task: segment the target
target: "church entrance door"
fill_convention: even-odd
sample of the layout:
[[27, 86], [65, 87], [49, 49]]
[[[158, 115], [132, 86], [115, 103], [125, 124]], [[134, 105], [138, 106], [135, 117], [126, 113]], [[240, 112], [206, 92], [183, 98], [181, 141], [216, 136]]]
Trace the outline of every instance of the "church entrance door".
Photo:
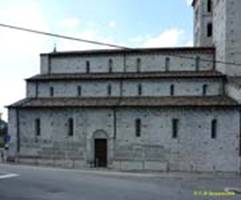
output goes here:
[[95, 167], [107, 167], [107, 139], [95, 139]]

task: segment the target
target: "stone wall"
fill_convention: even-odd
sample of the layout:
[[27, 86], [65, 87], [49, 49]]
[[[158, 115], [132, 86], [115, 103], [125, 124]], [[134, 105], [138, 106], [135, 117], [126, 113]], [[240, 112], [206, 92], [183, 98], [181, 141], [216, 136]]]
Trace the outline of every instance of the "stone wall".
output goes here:
[[[89, 61], [90, 71], [96, 73], [105, 72], [109, 72], [109, 60], [112, 59], [112, 72], [135, 72], [140, 71], [144, 72], [159, 71], [195, 71], [197, 70], [195, 58], [200, 56], [200, 63], [198, 69], [204, 71], [213, 69], [213, 56], [214, 56], [212, 52], [205, 52], [201, 50], [195, 50], [188, 52], [175, 51], [177, 52], [169, 51], [171, 52], [158, 53], [158, 52], [146, 54], [129, 53], [125, 55], [116, 53], [117, 54], [103, 55], [78, 55], [80, 56], [75, 55], [66, 57], [64, 56], [42, 55], [41, 58], [41, 74], [52, 73], [86, 73], [86, 62]], [[165, 65], [167, 56], [170, 60], [169, 68]], [[137, 59], [140, 59], [140, 63], [139, 68], [137, 63]]]
[[[80, 81], [65, 81], [51, 82], [53, 81], [45, 82], [27, 82], [27, 97], [50, 97], [50, 87], [54, 87], [54, 97], [78, 97], [78, 87], [81, 86], [81, 97], [104, 97], [108, 96], [108, 85], [112, 86], [111, 87], [111, 96], [131, 96], [138, 96], [138, 88], [141, 83], [142, 90], [142, 96], [170, 96], [170, 86], [174, 84], [174, 96], [203, 96], [203, 85], [207, 85], [207, 91], [206, 95], [208, 96], [223, 95], [223, 79], [214, 79], [216, 78], [208, 79], [203, 78], [201, 79], [168, 79], [164, 79], [142, 80], [141, 79], [129, 80], [122, 80], [124, 81], [116, 80], [102, 80]], [[36, 84], [38, 84], [38, 89], [37, 89]], [[38, 94], [37, 95], [36, 90], [38, 90]]]
[[[221, 108], [217, 109], [212, 108], [202, 109], [194, 108], [178, 109], [170, 108], [160, 109], [116, 108], [115, 113], [113, 109], [91, 109], [85, 108], [65, 109], [19, 110], [20, 128], [19, 126], [21, 147], [19, 154], [19, 162], [70, 167], [90, 167], [93, 162], [94, 156], [94, 152], [93, 141], [96, 136], [108, 138], [108, 167], [123, 170], [136, 170], [140, 169], [166, 171], [201, 171], [212, 172], [216, 171], [235, 172], [239, 172], [239, 138], [240, 122], [239, 113], [237, 110]], [[178, 138], [172, 138], [172, 121], [173, 117], [179, 119]], [[74, 119], [74, 137], [68, 136], [67, 122], [70, 117]], [[217, 139], [211, 139], [211, 121], [217, 118]], [[36, 118], [41, 118], [41, 136], [35, 136], [34, 122]], [[141, 129], [141, 137], [136, 137], [135, 132], [135, 119], [140, 118], [142, 122]], [[10, 119], [10, 133], [16, 133], [16, 126], [14, 113], [11, 110]]]

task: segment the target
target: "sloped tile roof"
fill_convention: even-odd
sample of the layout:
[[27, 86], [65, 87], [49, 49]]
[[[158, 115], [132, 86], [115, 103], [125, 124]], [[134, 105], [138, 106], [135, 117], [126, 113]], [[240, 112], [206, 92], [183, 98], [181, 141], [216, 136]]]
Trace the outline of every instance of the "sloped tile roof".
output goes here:
[[123, 73], [116, 73], [118, 72], [112, 73], [82, 73], [76, 74], [78, 73], [68, 74], [42, 74], [36, 75], [28, 79], [25, 80], [29, 81], [48, 81], [55, 80], [53, 81], [60, 80], [80, 80], [109, 79], [152, 79], [179, 78], [190, 78], [188, 79], [195, 78], [223, 78], [226, 76], [221, 73], [216, 71], [172, 71], [168, 72], [153, 72], [137, 73], [133, 72]]
[[190, 106], [197, 107], [237, 107], [240, 105], [236, 101], [226, 96], [211, 96], [201, 97], [195, 96], [197, 97], [124, 97], [120, 98], [116, 97], [98, 98], [27, 98], [9, 106], [9, 108], [45, 108], [64, 107], [62, 108], [69, 107], [95, 107], [93, 108], [102, 107], [161, 107], [186, 107]]

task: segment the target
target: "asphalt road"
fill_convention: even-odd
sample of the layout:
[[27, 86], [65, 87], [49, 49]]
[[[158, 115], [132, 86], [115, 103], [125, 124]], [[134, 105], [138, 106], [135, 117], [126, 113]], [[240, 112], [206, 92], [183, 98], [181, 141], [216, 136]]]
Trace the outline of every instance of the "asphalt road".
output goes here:
[[[225, 187], [234, 187], [241, 188], [241, 178], [237, 176], [220, 176], [198, 175], [176, 174], [148, 174], [126, 173], [112, 172], [97, 170], [99, 171], [70, 170], [43, 168], [24, 166], [2, 165], [0, 163], [0, 200], [75, 200], [158, 200], [181, 200], [210, 199], [221, 199], [218, 197], [214, 197], [194, 196], [193, 191], [204, 191], [223, 192]], [[225, 196], [220, 198], [226, 200], [229, 199], [241, 199], [241, 196]]]

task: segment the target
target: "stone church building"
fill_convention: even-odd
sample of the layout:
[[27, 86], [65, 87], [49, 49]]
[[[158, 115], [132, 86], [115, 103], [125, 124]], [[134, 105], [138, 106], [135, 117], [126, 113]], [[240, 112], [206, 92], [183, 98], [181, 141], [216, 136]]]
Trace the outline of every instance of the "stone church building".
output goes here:
[[194, 14], [194, 29], [195, 47], [99, 50], [56, 52], [41, 54], [41, 73], [30, 78], [26, 79], [27, 87], [27, 98], [9, 106], [9, 132], [12, 136], [11, 151], [17, 162], [31, 164], [71, 167], [106, 167], [121, 170], [146, 170], [169, 171], [206, 172], [240, 172], [240, 138], [241, 66], [241, 0], [193, 0]]

